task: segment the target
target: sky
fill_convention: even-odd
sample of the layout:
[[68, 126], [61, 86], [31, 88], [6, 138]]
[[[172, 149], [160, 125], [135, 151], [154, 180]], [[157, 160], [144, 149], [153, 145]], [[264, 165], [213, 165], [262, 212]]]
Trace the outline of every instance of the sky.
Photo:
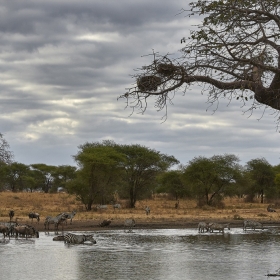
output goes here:
[[148, 55], [153, 52], [178, 54], [182, 46], [180, 42], [201, 19], [188, 17], [180, 12], [182, 8], [188, 9], [188, 1], [136, 0], [93, 0], [89, 1], [79, 0], [0, 0], [0, 131], [9, 144], [15, 161], [26, 164], [43, 163], [50, 165], [76, 165], [72, 155], [77, 154], [79, 146], [87, 142], [100, 142], [104, 140], [112, 140], [119, 144], [139, 144], [168, 155], [173, 155], [184, 165], [196, 157], [229, 154], [234, 154], [239, 157], [241, 165], [255, 158], [264, 158], [272, 165], [280, 165], [280, 137], [274, 112], [267, 109], [264, 115], [262, 110], [250, 115], [240, 103], [221, 100], [218, 107], [209, 107], [206, 95], [201, 95], [199, 87], [194, 86], [185, 94], [177, 92], [172, 105], [168, 106], [167, 119], [163, 121], [165, 111], [157, 112], [151, 99], [144, 115], [127, 108], [125, 100], [117, 98], [136, 82], [131, 78], [136, 69], [151, 62]]

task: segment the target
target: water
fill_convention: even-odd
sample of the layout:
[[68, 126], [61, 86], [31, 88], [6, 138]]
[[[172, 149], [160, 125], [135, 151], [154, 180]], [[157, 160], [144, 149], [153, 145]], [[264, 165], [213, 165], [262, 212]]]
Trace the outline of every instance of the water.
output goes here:
[[49, 279], [85, 280], [90, 279], [173, 279], [209, 280], [216, 279], [255, 279], [267, 279], [266, 274], [273, 273], [280, 268], [279, 255], [280, 235], [266, 231], [246, 232], [237, 228], [223, 233], [211, 233], [198, 234], [197, 229], [142, 230], [135, 229], [130, 234], [121, 230], [92, 232], [98, 244], [68, 245], [60, 241], [53, 241], [54, 233], [47, 234], [41, 231], [39, 239], [0, 239], [0, 273], [1, 279], [18, 279], [22, 280]]

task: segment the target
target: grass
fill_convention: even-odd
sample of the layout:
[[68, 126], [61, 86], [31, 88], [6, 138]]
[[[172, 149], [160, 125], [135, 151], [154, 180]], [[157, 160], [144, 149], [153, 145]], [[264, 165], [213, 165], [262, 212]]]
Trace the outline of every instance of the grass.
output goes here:
[[[254, 203], [246, 203], [243, 199], [237, 198], [229, 198], [224, 201], [225, 205], [224, 209], [216, 209], [212, 207], [205, 207], [202, 209], [196, 207], [196, 201], [187, 199], [180, 200], [178, 209], [175, 209], [175, 200], [160, 197], [152, 199], [137, 201], [135, 209], [125, 208], [126, 201], [120, 201], [122, 208], [114, 210], [110, 204], [107, 210], [98, 211], [94, 210], [86, 212], [84, 207], [74, 196], [63, 193], [48, 194], [42, 193], [29, 193], [25, 192], [21, 193], [4, 192], [0, 192], [0, 221], [5, 221], [9, 220], [8, 212], [12, 209], [15, 211], [15, 218], [23, 222], [28, 220], [28, 213], [33, 211], [39, 213], [42, 221], [47, 216], [55, 216], [62, 212], [78, 211], [74, 219], [81, 220], [94, 220], [113, 219], [117, 220], [132, 217], [138, 220], [158, 222], [181, 220], [179, 221], [191, 221], [196, 222], [202, 220], [216, 219], [223, 220], [231, 219], [233, 220], [254, 219], [260, 221], [278, 221], [280, 217], [279, 212], [271, 213], [266, 210], [268, 204]], [[151, 214], [147, 216], [144, 209], [147, 204], [151, 210]]]

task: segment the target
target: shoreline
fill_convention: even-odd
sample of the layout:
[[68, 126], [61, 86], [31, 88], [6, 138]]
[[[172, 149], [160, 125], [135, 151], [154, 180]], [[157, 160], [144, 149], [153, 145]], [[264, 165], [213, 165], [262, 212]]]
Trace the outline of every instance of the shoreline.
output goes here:
[[[157, 221], [156, 220], [150, 221], [146, 221], [142, 220], [136, 221], [135, 229], [182, 229], [197, 228], [198, 224], [201, 220], [189, 220], [189, 221], [177, 219], [177, 220], [172, 219], [172, 221], [161, 220]], [[72, 224], [68, 224], [63, 226], [58, 226], [58, 231], [89, 231], [112, 230], [120, 230], [124, 229], [123, 220], [113, 220], [109, 226], [101, 227], [97, 221], [87, 220], [73, 220]], [[223, 224], [229, 223], [232, 228], [243, 227], [243, 220], [237, 220], [225, 219], [221, 220], [217, 219], [207, 219], [207, 222], [215, 222]], [[40, 232], [55, 231], [54, 224], [50, 225], [49, 230], [44, 228], [44, 222], [40, 220], [39, 224], [35, 223], [26, 223], [36, 228]], [[270, 226], [279, 226], [280, 228], [280, 223], [270, 221], [268, 222], [262, 222], [265, 227]]]

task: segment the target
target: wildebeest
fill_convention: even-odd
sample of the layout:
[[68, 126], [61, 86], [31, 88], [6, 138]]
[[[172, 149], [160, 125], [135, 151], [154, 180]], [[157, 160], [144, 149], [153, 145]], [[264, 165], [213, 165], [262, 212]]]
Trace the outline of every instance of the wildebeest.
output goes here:
[[49, 226], [50, 224], [54, 224], [55, 229], [58, 229], [58, 227], [61, 223], [63, 226], [63, 222], [65, 222], [66, 218], [65, 212], [60, 214], [55, 217], [53, 217], [47, 216], [44, 223], [45, 230], [47, 226], [48, 230], [49, 230]]
[[147, 205], [145, 208], [146, 215], [149, 215], [150, 213], [150, 209]]
[[99, 225], [99, 226], [104, 227], [109, 226], [111, 224], [111, 220], [109, 219], [105, 219], [107, 220], [103, 220]]
[[215, 223], [211, 223], [209, 226], [209, 231], [212, 232], [215, 230], [218, 230], [216, 231], [224, 233], [224, 229], [227, 228], [229, 231], [230, 229], [230, 224], [223, 224]]
[[16, 237], [17, 239], [19, 235], [21, 235], [27, 238], [27, 237], [31, 237], [36, 236], [34, 237], [39, 238], [39, 233], [34, 227], [27, 225], [19, 225], [15, 227], [14, 226], [15, 235], [16, 233]]
[[87, 241], [89, 241], [93, 243], [94, 244], [96, 244], [96, 240], [93, 237], [93, 235], [79, 235], [70, 233], [66, 233], [68, 234], [64, 235], [64, 242], [70, 244], [82, 244]]
[[39, 214], [34, 212], [30, 212], [28, 215], [30, 220], [31, 218], [32, 220], [32, 224], [33, 222], [34, 217], [37, 221], [38, 224], [40, 220], [40, 215]]
[[205, 229], [208, 233], [209, 230], [209, 227], [211, 224], [204, 222], [199, 222], [198, 227], [198, 232], [204, 232]]
[[14, 210], [10, 210], [9, 212], [9, 216], [10, 220], [11, 221], [14, 216], [15, 213]]
[[243, 230], [245, 230], [245, 232], [248, 227], [254, 230], [257, 228], [263, 229], [263, 225], [259, 222], [251, 220], [244, 220], [243, 225]]
[[129, 228], [129, 231], [131, 231], [133, 226], [134, 228], [136, 224], [134, 219], [132, 218], [128, 219], [127, 218], [124, 222], [124, 226], [125, 228]]
[[7, 235], [8, 236], [10, 240], [10, 230], [8, 226], [1, 224], [0, 225], [0, 233], [3, 233], [4, 239]]

